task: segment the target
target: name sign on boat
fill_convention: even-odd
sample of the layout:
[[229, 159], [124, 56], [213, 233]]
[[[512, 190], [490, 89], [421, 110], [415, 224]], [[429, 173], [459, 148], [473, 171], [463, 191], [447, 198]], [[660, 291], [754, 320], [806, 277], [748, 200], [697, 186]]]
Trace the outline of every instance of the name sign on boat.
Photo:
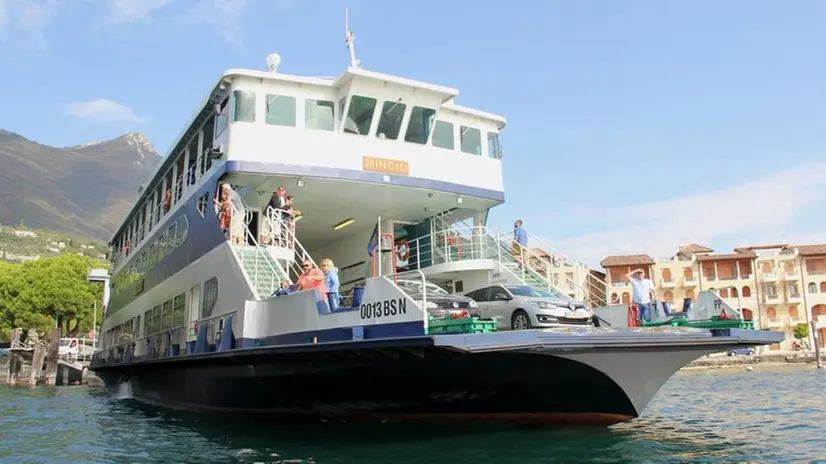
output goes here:
[[404, 298], [397, 298], [395, 299], [383, 300], [361, 304], [359, 309], [361, 319], [368, 319], [393, 316], [407, 313], [407, 300]]
[[363, 159], [363, 170], [383, 173], [403, 175], [409, 175], [409, 163], [406, 161], [379, 158], [364, 156]]

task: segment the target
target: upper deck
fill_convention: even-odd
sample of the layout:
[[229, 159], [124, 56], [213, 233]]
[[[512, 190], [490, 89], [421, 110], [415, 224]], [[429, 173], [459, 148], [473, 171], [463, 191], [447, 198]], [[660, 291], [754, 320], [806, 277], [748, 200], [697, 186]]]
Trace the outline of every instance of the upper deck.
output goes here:
[[337, 78], [302, 77], [271, 71], [232, 69], [223, 73], [145, 187], [112, 239], [117, 259], [128, 255], [155, 233], [154, 229], [169, 226], [163, 218], [199, 192], [198, 202], [206, 203], [201, 188], [218, 165], [223, 172], [259, 172], [277, 175], [304, 175], [438, 191], [480, 199], [479, 208], [486, 209], [504, 201], [499, 133], [506, 123], [504, 117], [457, 105], [454, 101], [459, 92], [455, 89], [349, 67]]

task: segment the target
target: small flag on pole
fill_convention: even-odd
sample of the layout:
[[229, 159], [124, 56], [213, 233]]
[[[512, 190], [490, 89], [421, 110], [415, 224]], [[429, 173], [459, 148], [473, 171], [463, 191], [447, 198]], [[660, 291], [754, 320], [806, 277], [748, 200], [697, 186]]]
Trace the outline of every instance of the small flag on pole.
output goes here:
[[367, 248], [368, 253], [371, 258], [374, 253], [374, 251], [378, 244], [378, 223], [377, 223], [371, 235]]

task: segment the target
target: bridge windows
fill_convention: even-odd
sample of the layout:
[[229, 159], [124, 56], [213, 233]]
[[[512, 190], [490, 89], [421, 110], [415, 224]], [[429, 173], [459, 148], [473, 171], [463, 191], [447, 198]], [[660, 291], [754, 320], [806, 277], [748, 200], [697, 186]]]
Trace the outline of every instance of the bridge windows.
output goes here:
[[368, 135], [377, 101], [375, 98], [354, 95], [350, 100], [348, 113], [344, 123], [343, 132], [348, 133], [362, 135]]
[[307, 99], [305, 102], [305, 124], [306, 128], [319, 130], [334, 131], [334, 103], [330, 101]]
[[437, 147], [452, 150], [455, 148], [454, 124], [448, 122], [437, 120], [434, 126], [432, 144]]
[[296, 98], [292, 96], [278, 95], [267, 94], [266, 99], [266, 109], [265, 120], [266, 124], [291, 127], [296, 127]]
[[488, 154], [490, 158], [497, 159], [502, 159], [502, 153], [501, 146], [499, 142], [499, 138], [497, 133], [491, 132], [487, 132], [488, 150]]
[[232, 120], [234, 122], [255, 122], [255, 102], [256, 98], [254, 92], [249, 92], [238, 90], [233, 91], [233, 98], [234, 102]]
[[384, 139], [397, 140], [406, 108], [406, 105], [399, 102], [389, 101], [384, 101], [376, 135], [380, 138]]
[[421, 144], [425, 144], [429, 138], [434, 122], [436, 111], [429, 108], [414, 106], [412, 109], [404, 141]]
[[482, 154], [481, 131], [478, 129], [466, 126], [460, 126], [460, 143], [461, 151], [469, 154], [480, 155]]

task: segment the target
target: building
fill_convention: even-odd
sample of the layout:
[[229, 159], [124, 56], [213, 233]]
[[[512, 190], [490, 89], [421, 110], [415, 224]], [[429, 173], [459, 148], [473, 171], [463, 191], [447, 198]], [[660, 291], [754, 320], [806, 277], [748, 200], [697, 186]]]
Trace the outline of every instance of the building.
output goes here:
[[[788, 337], [782, 344], [772, 345], [769, 350], [793, 350], [797, 341], [793, 335], [795, 326], [816, 320], [820, 329], [820, 344], [825, 347], [826, 329], [826, 245], [768, 245], [737, 248], [731, 253], [718, 254], [708, 247], [696, 244], [681, 246], [673, 257], [656, 259], [644, 254], [636, 255], [608, 256], [600, 263], [606, 271], [609, 302], [615, 304], [629, 304], [631, 299], [631, 290], [625, 276], [638, 267], [655, 283], [657, 298], [669, 304], [673, 310], [681, 310], [694, 299], [697, 293], [706, 290], [715, 291], [729, 305], [740, 310], [745, 319], [754, 321], [757, 328], [785, 331]], [[811, 347], [813, 340], [811, 336], [802, 343]]]

